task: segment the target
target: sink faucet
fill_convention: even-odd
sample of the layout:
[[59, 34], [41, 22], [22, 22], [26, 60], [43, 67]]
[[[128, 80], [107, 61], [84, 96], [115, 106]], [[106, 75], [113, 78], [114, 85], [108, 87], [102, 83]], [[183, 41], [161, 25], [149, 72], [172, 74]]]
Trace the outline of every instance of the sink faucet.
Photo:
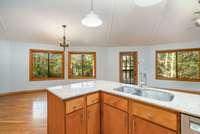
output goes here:
[[140, 72], [140, 78], [141, 76], [140, 81], [140, 87], [143, 88], [145, 86], [147, 86], [147, 77], [146, 73], [144, 73]]

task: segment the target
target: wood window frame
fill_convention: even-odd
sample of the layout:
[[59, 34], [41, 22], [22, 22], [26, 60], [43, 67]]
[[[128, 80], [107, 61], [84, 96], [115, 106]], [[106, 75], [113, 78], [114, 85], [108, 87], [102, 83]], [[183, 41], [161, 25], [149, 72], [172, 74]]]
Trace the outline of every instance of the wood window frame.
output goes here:
[[[177, 54], [178, 52], [191, 51], [198, 51], [199, 53], [199, 61], [200, 59], [200, 48], [189, 48], [185, 49], [181, 49], [167, 50], [157, 50], [156, 53], [155, 60], [156, 64], [155, 69], [156, 74], [155, 75], [156, 80], [167, 80], [182, 81], [196, 82], [200, 82], [200, 70], [199, 73], [199, 79], [192, 79], [182, 78], [178, 78], [178, 66], [177, 57], [178, 59]], [[158, 74], [158, 69], [157, 71], [158, 65], [158, 59], [157, 61], [158, 57], [158, 54], [161, 53], [171, 53], [174, 52], [176, 53], [176, 78], [175, 78], [159, 77]], [[199, 71], [200, 69], [200, 64], [199, 65]], [[198, 62], [200, 63], [200, 61]]]
[[[30, 49], [29, 52], [29, 81], [38, 81], [53, 80], [64, 80], [65, 68], [64, 70], [65, 66], [64, 68], [65, 62], [64, 64], [65, 59], [64, 55], [64, 51], [54, 50], [44, 50], [34, 49]], [[62, 76], [59, 78], [55, 77], [41, 78], [35, 78], [33, 75], [33, 53], [37, 53], [36, 52], [40, 53], [44, 53], [57, 54], [62, 54]]]
[[[72, 51], [68, 52], [68, 79], [96, 79], [96, 52], [83, 52]], [[70, 67], [71, 65], [71, 55], [74, 54], [82, 54], [80, 55], [86, 54], [90, 54], [94, 56], [94, 68], [93, 66], [94, 70], [94, 76], [90, 77], [80, 76], [82, 77], [78, 76], [80, 77], [76, 77], [72, 75], [72, 71]]]
[[133, 55], [135, 54], [136, 58], [136, 62], [134, 62], [134, 65], [136, 69], [134, 70], [136, 70], [134, 76], [134, 78], [135, 82], [133, 84], [137, 85], [138, 83], [138, 52], [136, 51], [130, 51], [128, 52], [120, 52], [119, 55], [119, 73], [120, 71], [119, 75], [120, 73], [119, 80], [121, 83], [122, 81], [122, 76], [123, 72], [121, 67], [122, 63], [121, 57], [126, 54]]

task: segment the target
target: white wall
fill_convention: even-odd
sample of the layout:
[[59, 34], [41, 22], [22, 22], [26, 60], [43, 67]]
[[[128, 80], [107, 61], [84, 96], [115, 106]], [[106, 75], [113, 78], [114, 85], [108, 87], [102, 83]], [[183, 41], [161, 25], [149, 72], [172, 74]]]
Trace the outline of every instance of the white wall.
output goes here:
[[179, 43], [175, 44], [172, 44], [158, 45], [150, 47], [150, 51], [149, 60], [150, 62], [149, 67], [149, 76], [148, 78], [150, 86], [157, 87], [171, 88], [180, 89], [185, 89], [200, 90], [200, 82], [188, 82], [182, 81], [158, 80], [155, 79], [155, 51], [158, 50], [167, 50], [172, 49], [189, 48], [200, 48], [200, 43]]
[[[155, 79], [155, 51], [158, 50], [170, 49], [185, 48], [200, 48], [200, 43], [188, 43], [182, 44], [176, 44], [169, 44], [152, 46], [142, 47], [107, 47], [109, 48], [102, 47], [70, 47], [68, 51], [96, 51], [97, 57], [97, 79], [102, 79], [106, 80], [119, 81], [119, 52], [128, 51], [138, 51], [139, 71], [137, 72], [146, 72], [148, 79], [148, 86], [159, 87], [170, 88], [185, 89], [200, 90], [200, 82], [188, 82], [180, 81], [158, 80]], [[29, 49], [37, 49], [60, 50], [63, 49], [55, 45], [40, 44], [28, 43], [12, 42], [4, 41], [0, 41], [0, 92], [7, 92], [12, 91], [25, 90], [45, 88], [50, 86], [54, 86], [73, 82], [77, 82], [77, 80], [67, 80], [67, 66], [65, 66], [65, 80], [49, 81], [37, 81], [29, 82]], [[65, 62], [67, 64], [67, 55], [66, 53]]]
[[[23, 90], [37, 89], [44, 88], [51, 86], [54, 86], [74, 82], [77, 80], [68, 80], [67, 77], [67, 66], [65, 66], [65, 80], [47, 81], [29, 81], [29, 49], [38, 49], [59, 50], [63, 49], [55, 45], [39, 44], [27, 43], [13, 42], [9, 42], [11, 43], [5, 45], [1, 45], [0, 59], [2, 65], [1, 66], [1, 71], [0, 73], [1, 77], [0, 88], [0, 92], [14, 91]], [[107, 55], [107, 49], [99, 47], [69, 47], [71, 48], [67, 51], [95, 51], [96, 53], [97, 75], [97, 79], [104, 79], [104, 75], [106, 59]], [[67, 54], [65, 54], [65, 63], [67, 63]], [[6, 56], [6, 59], [2, 58]]]
[[10, 88], [10, 46], [9, 42], [5, 41], [0, 41], [0, 90], [5, 91], [9, 90]]

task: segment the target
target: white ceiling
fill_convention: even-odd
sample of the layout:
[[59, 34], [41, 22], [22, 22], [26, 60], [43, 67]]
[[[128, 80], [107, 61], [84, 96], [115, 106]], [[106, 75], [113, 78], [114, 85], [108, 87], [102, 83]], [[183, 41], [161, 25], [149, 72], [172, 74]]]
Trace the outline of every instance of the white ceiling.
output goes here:
[[102, 19], [104, 23], [101, 27], [95, 28], [88, 28], [81, 25], [81, 19], [89, 12], [90, 4], [90, 0], [0, 0], [0, 39], [5, 39], [14, 41], [18, 41], [55, 44], [58, 38], [62, 37], [62, 24], [67, 24], [68, 26], [67, 30], [68, 38], [72, 41], [72, 45], [77, 46], [82, 46], [87, 45], [91, 46], [104, 45], [109, 46], [118, 45], [144, 45], [168, 43], [183, 42], [200, 41], [200, 28], [193, 28], [194, 26], [191, 20], [196, 17], [193, 12], [200, 10], [200, 4], [198, 4], [197, 0], [163, 0], [163, 2], [155, 6], [145, 8], [138, 7], [134, 4], [134, 0], [94, 0], [94, 4], [95, 11]]

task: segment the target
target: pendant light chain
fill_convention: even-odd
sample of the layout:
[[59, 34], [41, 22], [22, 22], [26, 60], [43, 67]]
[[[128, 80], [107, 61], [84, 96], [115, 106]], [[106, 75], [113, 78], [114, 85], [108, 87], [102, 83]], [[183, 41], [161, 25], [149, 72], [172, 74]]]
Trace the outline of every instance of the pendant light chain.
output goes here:
[[63, 25], [64, 30], [63, 31], [63, 43], [66, 44], [66, 34], [65, 36], [66, 32], [66, 25]]
[[65, 48], [69, 47], [71, 43], [69, 40], [66, 40], [66, 28], [67, 26], [66, 25], [62, 25], [63, 29], [63, 41], [61, 42], [59, 42], [60, 47], [64, 47], [63, 48], [65, 52]]

